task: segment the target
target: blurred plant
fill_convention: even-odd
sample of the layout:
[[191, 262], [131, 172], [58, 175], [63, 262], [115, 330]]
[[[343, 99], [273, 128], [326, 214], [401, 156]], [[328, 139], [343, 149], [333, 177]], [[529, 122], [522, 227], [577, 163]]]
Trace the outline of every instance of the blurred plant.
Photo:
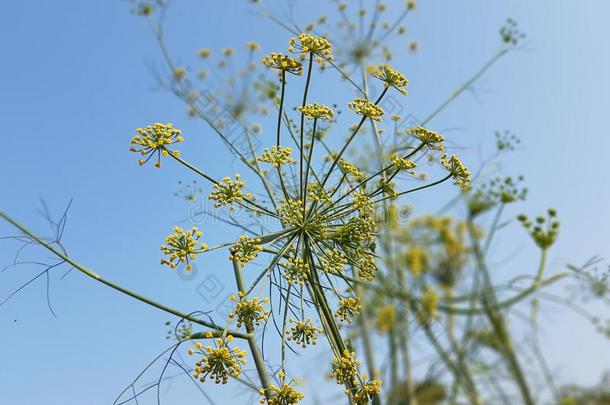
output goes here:
[[[203, 119], [226, 146], [247, 174], [218, 179], [195, 166], [174, 148], [191, 137], [169, 124], [155, 123], [137, 130], [130, 150], [141, 155], [140, 165], [154, 157], [157, 168], [165, 158], [176, 162], [208, 183], [214, 210], [205, 213], [247, 234], [209, 248], [198, 228], [175, 228], [162, 247], [162, 263], [179, 271], [191, 269], [191, 262], [210, 252], [225, 248], [235, 277], [236, 293], [232, 298], [233, 310], [217, 324], [210, 313], [183, 313], [116, 285], [71, 259], [57, 238], [50, 241], [39, 237], [0, 211], [0, 216], [22, 231], [25, 243], [41, 245], [64, 262], [101, 283], [179, 318], [168, 338], [176, 340], [171, 355], [187, 340], [195, 343], [187, 352], [198, 359], [185, 367], [195, 379], [223, 384], [234, 378], [269, 404], [295, 404], [305, 399], [292, 376], [301, 370], [289, 363], [287, 351], [299, 353], [324, 340], [331, 353], [324, 366], [344, 391], [348, 402], [358, 404], [389, 404], [480, 403], [506, 402], [508, 385], [516, 385], [522, 402], [531, 405], [535, 400], [509, 325], [513, 307], [531, 298], [533, 328], [539, 290], [567, 276], [566, 271], [544, 278], [547, 253], [558, 236], [559, 223], [553, 210], [533, 221], [518, 217], [540, 251], [540, 265], [534, 277], [523, 275], [500, 285], [493, 280], [487, 255], [507, 205], [526, 199], [527, 189], [521, 187], [522, 177], [471, 183], [472, 174], [456, 155], [445, 155], [445, 137], [428, 127], [429, 122], [475, 83], [492, 66], [524, 37], [512, 19], [500, 31], [502, 47], [469, 79], [420, 122], [406, 124], [398, 113], [387, 117], [382, 103], [387, 93], [407, 95], [408, 79], [388, 64], [392, 57], [388, 41], [407, 32], [401, 23], [415, 7], [415, 1], [402, 2], [394, 21], [383, 22], [389, 7], [377, 0], [372, 10], [335, 1], [340, 20], [332, 34], [326, 15], [300, 29], [296, 21], [283, 21], [257, 1], [259, 13], [294, 33], [286, 54], [273, 52], [261, 60], [267, 71], [259, 73], [253, 56], [261, 49], [256, 42], [247, 42], [245, 64], [236, 75], [232, 65], [240, 53], [226, 47], [220, 51], [200, 48], [197, 69], [176, 64], [164, 40], [165, 1], [134, 2], [134, 13], [148, 18], [166, 63], [165, 73], [157, 72], [159, 83], [185, 102], [189, 116]], [[461, 219], [445, 215], [428, 215], [403, 223], [399, 197], [451, 180], [460, 186], [460, 200], [468, 213]], [[319, 73], [344, 80], [359, 96], [342, 104], [352, 110], [308, 100]], [[414, 377], [412, 351], [416, 346], [432, 353], [427, 378]], [[270, 354], [257, 332], [264, 329], [271, 320], [282, 343]], [[426, 161], [446, 172], [436, 180], [413, 188], [408, 184], [427, 180], [427, 173], [415, 171]], [[498, 153], [514, 150], [520, 141], [511, 134], [495, 134]], [[286, 91], [286, 82], [305, 83], [300, 105], [294, 105]], [[204, 190], [195, 183], [175, 193], [189, 202], [196, 199]], [[257, 120], [270, 115], [269, 110], [277, 110], [275, 129], [270, 135]], [[579, 272], [601, 296], [606, 294], [605, 281]], [[551, 388], [557, 391], [536, 343], [532, 348]], [[357, 119], [343, 140], [339, 135], [341, 122], [350, 117]], [[389, 366], [380, 373], [375, 358], [388, 358]], [[269, 296], [260, 300], [253, 291], [269, 286]], [[253, 362], [258, 380], [250, 378], [244, 367]], [[482, 226], [482, 219], [495, 209], [492, 225]], [[347, 159], [356, 149], [366, 156], [355, 162]], [[233, 340], [247, 342], [249, 351], [241, 350]], [[380, 135], [389, 128], [393, 136], [386, 142]], [[375, 154], [363, 138], [367, 128]], [[255, 275], [248, 269], [262, 264], [262, 271]], [[382, 84], [377, 93], [368, 80]], [[417, 42], [410, 41], [407, 49], [417, 50]], [[324, 140], [328, 137], [339, 146], [335, 149]], [[531, 282], [524, 287], [516, 284], [524, 279]], [[275, 354], [279, 367], [270, 360]]]

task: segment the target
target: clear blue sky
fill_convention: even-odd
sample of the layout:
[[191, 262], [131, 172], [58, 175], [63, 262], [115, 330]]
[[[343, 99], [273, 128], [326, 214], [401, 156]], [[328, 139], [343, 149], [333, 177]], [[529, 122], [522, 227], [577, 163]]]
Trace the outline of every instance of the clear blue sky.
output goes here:
[[[156, 90], [149, 66], [160, 63], [160, 54], [144, 21], [129, 14], [128, 5], [120, 1], [28, 1], [5, 2], [0, 15], [0, 107], [2, 154], [0, 161], [0, 208], [39, 232], [47, 231], [36, 211], [41, 197], [58, 213], [74, 197], [64, 241], [72, 256], [108, 278], [186, 311], [212, 307], [231, 291], [223, 254], [211, 257], [195, 280], [186, 281], [159, 266], [158, 246], [173, 224], [186, 216], [184, 204], [172, 196], [177, 180], [190, 180], [180, 168], [168, 163], [161, 171], [139, 167], [126, 148], [135, 128], [160, 119], [202, 135], [189, 146], [202, 152], [197, 161], [216, 177], [227, 175], [222, 146], [198, 124], [186, 119], [183, 107], [167, 93]], [[476, 168], [478, 146], [490, 147], [493, 131], [509, 129], [522, 137], [525, 147], [511, 157], [506, 172], [526, 175], [530, 193], [528, 202], [509, 214], [525, 211], [534, 215], [551, 206], [558, 208], [563, 225], [559, 241], [551, 252], [551, 270], [559, 270], [566, 261], [582, 262], [593, 254], [608, 255], [610, 189], [606, 169], [610, 124], [610, 56], [608, 50], [610, 3], [603, 1], [421, 1], [415, 15], [406, 21], [411, 34], [421, 42], [421, 53], [395, 62], [412, 82], [407, 105], [415, 116], [424, 116], [490, 56], [499, 46], [497, 31], [507, 17], [513, 17], [528, 35], [525, 48], [509, 55], [476, 85], [476, 97], [467, 93], [433, 122], [435, 129], [451, 129], [456, 141], [473, 148], [465, 159]], [[166, 347], [163, 322], [170, 318], [74, 273], [60, 281], [60, 272], [52, 277], [51, 297], [58, 319], [47, 310], [44, 278], [0, 308], [2, 366], [0, 370], [0, 404], [108, 404], [152, 357]], [[219, 2], [176, 0], [169, 15], [169, 42], [175, 55], [191, 55], [198, 47], [241, 49], [248, 40], [260, 41], [265, 52], [285, 48], [288, 34], [270, 23], [248, 13], [246, 1]], [[552, 324], [545, 330], [545, 350], [562, 381], [590, 383], [596, 381], [610, 358], [609, 342], [594, 334], [588, 324], [572, 316], [551, 311]], [[520, 256], [507, 269], [507, 275], [522, 272], [534, 259], [534, 251], [516, 228], [501, 240], [500, 250], [520, 249]], [[35, 269], [23, 267], [0, 274], [0, 300], [35, 273]], [[208, 274], [217, 274], [219, 283], [227, 286], [213, 303], [206, 303], [196, 290]], [[198, 396], [194, 390], [176, 380], [171, 389], [184, 389], [183, 393], [168, 397], [185, 401]], [[15, 250], [13, 244], [0, 243], [0, 264], [9, 263]], [[329, 3], [318, 0], [301, 22], [323, 12]], [[451, 190], [436, 191], [429, 198], [448, 198]], [[0, 222], [0, 235], [15, 234], [6, 224]], [[206, 234], [222, 240], [214, 231], [203, 228]]]

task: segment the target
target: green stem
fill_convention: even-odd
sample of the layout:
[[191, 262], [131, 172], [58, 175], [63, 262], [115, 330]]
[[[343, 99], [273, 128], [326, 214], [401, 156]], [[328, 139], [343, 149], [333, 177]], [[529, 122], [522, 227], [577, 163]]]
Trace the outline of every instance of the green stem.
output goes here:
[[[133, 298], [163, 311], [192, 322], [222, 332], [223, 328], [218, 327], [214, 323], [199, 319], [154, 301], [148, 298], [131, 291], [123, 287], [103, 278], [92, 270], [76, 262], [50, 244], [46, 242], [23, 226], [5, 213], [0, 211], [0, 217], [10, 223], [38, 244], [51, 252], [59, 258], [66, 262], [85, 275], [107, 286]], [[236, 338], [248, 339], [252, 336], [236, 331], [228, 332]]]
[[[246, 329], [249, 335], [247, 339], [250, 349], [257, 371], [261, 383], [266, 397], [268, 400], [270, 397], [270, 392], [269, 390], [271, 385], [269, 376], [266, 369], [263, 358], [260, 351], [251, 327]], [[237, 262], [233, 262], [233, 268], [237, 286], [239, 291], [243, 293], [245, 292], [243, 278], [239, 264]]]
[[[300, 129], [300, 159], [299, 166], [300, 164], [299, 177], [300, 181], [299, 186], [299, 194], [302, 200], [304, 199], [303, 192], [303, 174], [304, 152], [304, 124], [305, 116], [303, 112], [301, 112]], [[307, 101], [307, 97], [310, 83], [314, 56], [313, 52], [309, 52], [309, 59], [308, 68], [305, 87], [302, 102], [302, 107], [305, 107]]]

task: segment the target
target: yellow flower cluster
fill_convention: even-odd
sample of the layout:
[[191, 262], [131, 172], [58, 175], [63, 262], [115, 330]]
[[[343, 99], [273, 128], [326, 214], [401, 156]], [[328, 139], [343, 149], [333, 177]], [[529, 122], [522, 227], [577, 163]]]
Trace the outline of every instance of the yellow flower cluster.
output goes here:
[[340, 299], [338, 303], [338, 308], [334, 315], [341, 321], [351, 323], [353, 317], [360, 315], [361, 308], [360, 297], [347, 297], [349, 298]]
[[381, 307], [378, 312], [376, 322], [376, 326], [379, 331], [383, 333], [387, 333], [391, 331], [394, 326], [395, 326], [397, 319], [396, 309], [394, 305], [390, 304]]
[[371, 380], [366, 383], [359, 386], [357, 390], [353, 396], [354, 403], [357, 405], [366, 405], [380, 394], [382, 382], [379, 380]]
[[212, 378], [216, 384], [226, 384], [230, 376], [237, 377], [242, 373], [242, 365], [246, 363], [246, 352], [241, 350], [237, 346], [231, 350], [226, 344], [232, 340], [232, 336], [228, 335], [225, 342], [225, 340], [219, 338], [215, 342], [215, 347], [207, 346], [204, 350], [201, 343], [196, 344], [196, 350], [189, 350], [189, 354], [200, 354], [204, 357], [194, 365], [196, 365], [193, 376], [201, 382], [204, 382], [208, 376]]
[[154, 167], [160, 167], [160, 155], [167, 156], [171, 153], [175, 156], [179, 156], [179, 150], [170, 151], [166, 150], [166, 146], [177, 143], [183, 142], [183, 138], [181, 135], [181, 130], [174, 128], [171, 123], [164, 124], [160, 123], [155, 123], [142, 128], [136, 128], [137, 135], [132, 138], [131, 143], [130, 151], [139, 153], [143, 156], [149, 155], [147, 159], [141, 159], [137, 162], [143, 166], [153, 155], [157, 151], [157, 161]]
[[303, 115], [309, 119], [320, 119], [329, 121], [333, 119], [334, 115], [334, 111], [329, 107], [323, 104], [316, 103], [312, 103], [306, 105], [302, 107], [298, 107], [298, 110], [303, 113]]
[[371, 253], [364, 252], [358, 251], [360, 252], [356, 252], [356, 265], [358, 272], [358, 276], [361, 280], [372, 281], [375, 277], [377, 270], [374, 257]]
[[337, 384], [355, 384], [358, 373], [357, 367], [360, 362], [355, 359], [355, 352], [348, 349], [345, 349], [341, 357], [334, 357], [332, 371], [331, 375], [336, 378]]
[[287, 55], [279, 53], [272, 53], [263, 58], [262, 63], [267, 67], [290, 73], [297, 75], [302, 75], [303, 70], [301, 62]]
[[412, 169], [416, 168], [416, 163], [410, 160], [400, 156], [396, 154], [391, 157], [391, 163], [396, 169], [412, 173]]
[[353, 194], [353, 206], [359, 211], [361, 215], [368, 215], [372, 214], [374, 208], [373, 205], [373, 201], [369, 197], [365, 189], [361, 191], [355, 191]]
[[211, 56], [212, 54], [211, 50], [206, 48], [205, 48], [198, 50], [198, 56], [202, 58], [207, 58]]
[[317, 342], [317, 338], [319, 334], [323, 333], [323, 330], [312, 325], [312, 320], [313, 319], [309, 318], [304, 321], [296, 321], [296, 322], [292, 319], [289, 321], [296, 324], [287, 331], [287, 340], [295, 342], [299, 344], [304, 348], [310, 344], [315, 345]]
[[342, 244], [351, 244], [355, 242], [369, 241], [372, 240], [375, 235], [376, 223], [375, 219], [371, 216], [359, 216], [349, 220], [347, 224], [341, 226], [333, 236], [336, 241]]
[[399, 194], [397, 190], [396, 191], [396, 186], [394, 182], [381, 178], [377, 183], [379, 188], [381, 188], [384, 194], [388, 195], [389, 197], [394, 198], [398, 197]]
[[231, 247], [229, 259], [240, 264], [242, 266], [251, 261], [254, 260], [263, 249], [261, 242], [261, 238], [250, 238], [244, 235], [240, 237], [240, 241], [236, 243]]
[[[245, 199], [241, 189], [245, 186], [245, 182], [240, 179], [240, 175], [236, 173], [234, 180], [229, 177], [224, 177], [221, 181], [214, 184], [213, 189], [208, 198], [215, 201], [214, 207], [217, 207], [229, 205], [229, 209], [233, 211], [235, 208], [234, 204], [239, 204]], [[249, 193], [246, 193], [245, 197], [250, 198]]]
[[464, 186], [469, 183], [471, 175], [470, 171], [466, 168], [456, 155], [452, 155], [450, 159], [447, 162], [447, 155], [443, 154], [440, 159], [441, 164], [446, 168], [453, 177], [455, 181], [455, 183], [461, 186]]
[[408, 86], [408, 81], [404, 75], [397, 71], [393, 69], [390, 65], [382, 64], [373, 72], [373, 76], [374, 76], [383, 81], [385, 87], [393, 87], [402, 94], [406, 96], [407, 92], [404, 88]]
[[418, 317], [419, 321], [423, 323], [427, 323], [436, 317], [437, 310], [438, 306], [438, 296], [436, 292], [430, 285], [426, 285], [423, 290], [423, 293], [421, 297], [420, 302], [421, 307], [418, 313]]
[[347, 259], [345, 255], [336, 248], [331, 249], [333, 250], [326, 250], [323, 256], [320, 257], [320, 261], [323, 272], [334, 274], [339, 274], [343, 272], [344, 268], [347, 263]]
[[410, 249], [406, 252], [406, 262], [409, 269], [412, 275], [417, 278], [424, 272], [428, 269], [428, 255], [427, 251], [423, 248], [417, 245], [411, 245]]
[[[260, 400], [260, 404], [273, 405], [292, 405], [296, 404], [302, 400], [304, 396], [293, 387], [287, 383], [285, 383], [280, 387], [271, 384], [267, 391], [268, 396]], [[265, 389], [261, 389], [260, 392], [261, 395], [265, 395]]]
[[187, 263], [186, 268], [187, 271], [193, 270], [189, 260], [195, 260], [198, 254], [207, 249], [207, 244], [203, 243], [199, 244], [199, 239], [203, 234], [197, 227], [193, 227], [190, 231], [186, 232], [181, 228], [176, 225], [173, 229], [174, 233], [170, 234], [165, 240], [165, 244], [160, 247], [164, 254], [169, 256], [169, 258], [161, 259], [161, 264], [170, 266], [172, 269], [176, 267], [179, 262], [183, 262]]
[[302, 200], [294, 200], [290, 199], [292, 200], [285, 201], [279, 206], [278, 213], [282, 221], [283, 222], [294, 227], [300, 227], [303, 222], [304, 218], [304, 213], [303, 204]]
[[305, 33], [301, 33], [298, 37], [298, 43], [296, 38], [291, 38], [289, 42], [289, 46], [288, 50], [291, 52], [302, 53], [312, 53], [325, 60], [333, 60], [332, 49], [332, 44], [327, 39], [309, 34]]
[[284, 271], [283, 276], [287, 282], [291, 284], [295, 283], [303, 285], [305, 281], [309, 278], [309, 272], [310, 266], [302, 258], [298, 257], [296, 258], [290, 257], [287, 261], [282, 263], [282, 267], [284, 267]]
[[256, 159], [261, 162], [270, 163], [274, 165], [272, 166], [278, 167], [282, 165], [294, 163], [295, 161], [291, 156], [292, 149], [289, 147], [284, 148], [281, 146], [272, 146], [271, 149], [265, 148], [262, 155]]
[[356, 181], [360, 181], [364, 180], [364, 176], [362, 172], [353, 164], [344, 159], [340, 159], [338, 163], [339, 166], [344, 173], [353, 176]]
[[322, 204], [323, 203], [330, 202], [330, 197], [326, 190], [322, 187], [320, 183], [316, 182], [317, 183], [312, 183], [308, 184], [308, 195], [311, 200]]
[[365, 99], [360, 98], [356, 98], [351, 102], [348, 105], [352, 110], [358, 114], [366, 117], [376, 121], [381, 121], [381, 117], [384, 113], [382, 108], [369, 101]]
[[237, 299], [233, 294], [230, 299], [237, 302], [235, 310], [229, 314], [230, 319], [237, 316], [237, 326], [240, 327], [244, 325], [247, 331], [253, 330], [255, 326], [259, 326], [261, 321], [267, 322], [268, 318], [269, 312], [263, 308], [262, 303], [266, 304], [270, 301], [266, 297], [263, 301], [259, 301], [258, 297], [254, 297], [252, 300], [248, 300], [246, 296], [239, 290]]
[[419, 126], [408, 130], [408, 133], [414, 136], [421, 142], [429, 148], [436, 150], [443, 150], [445, 146], [441, 143], [444, 142], [444, 138], [439, 134], [426, 128]]

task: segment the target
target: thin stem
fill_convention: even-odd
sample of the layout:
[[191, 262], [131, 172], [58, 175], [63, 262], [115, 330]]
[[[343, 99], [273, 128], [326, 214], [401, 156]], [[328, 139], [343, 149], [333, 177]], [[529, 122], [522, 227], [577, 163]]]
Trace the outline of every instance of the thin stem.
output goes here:
[[[199, 319], [154, 301], [148, 298], [131, 291], [123, 287], [103, 278], [92, 270], [74, 261], [65, 254], [46, 242], [23, 226], [5, 213], [0, 211], [0, 217], [10, 223], [33, 240], [33, 241], [45, 248], [64, 261], [71, 265], [80, 272], [97, 281], [137, 300], [183, 319], [185, 319], [197, 324], [208, 327], [217, 331], [223, 331], [223, 329], [214, 323]], [[235, 337], [245, 339], [249, 339], [250, 335], [235, 331], [228, 332]]]
[[281, 123], [282, 119], [283, 107], [285, 91], [286, 77], [286, 73], [283, 69], [281, 75], [281, 93], [279, 106], [279, 110], [277, 124], [276, 146], [279, 147], [280, 145]]
[[[300, 182], [299, 185], [299, 194], [302, 200], [303, 198], [303, 174], [304, 152], [304, 124], [305, 116], [303, 112], [301, 112], [300, 127], [300, 144], [299, 142], [300, 150], [299, 175]], [[302, 102], [302, 107], [305, 107], [307, 101], [307, 97], [310, 83], [314, 56], [313, 52], [309, 52], [309, 59], [308, 68], [305, 87]]]
[[[261, 354], [253, 332], [252, 327], [247, 327], [248, 337], [247, 339], [250, 349], [257, 371], [261, 383], [266, 397], [270, 398], [270, 393], [269, 389], [271, 385], [269, 376], [266, 369], [263, 358]], [[243, 278], [239, 264], [235, 260], [233, 263], [233, 268], [237, 286], [239, 291], [243, 293], [245, 292]]]

